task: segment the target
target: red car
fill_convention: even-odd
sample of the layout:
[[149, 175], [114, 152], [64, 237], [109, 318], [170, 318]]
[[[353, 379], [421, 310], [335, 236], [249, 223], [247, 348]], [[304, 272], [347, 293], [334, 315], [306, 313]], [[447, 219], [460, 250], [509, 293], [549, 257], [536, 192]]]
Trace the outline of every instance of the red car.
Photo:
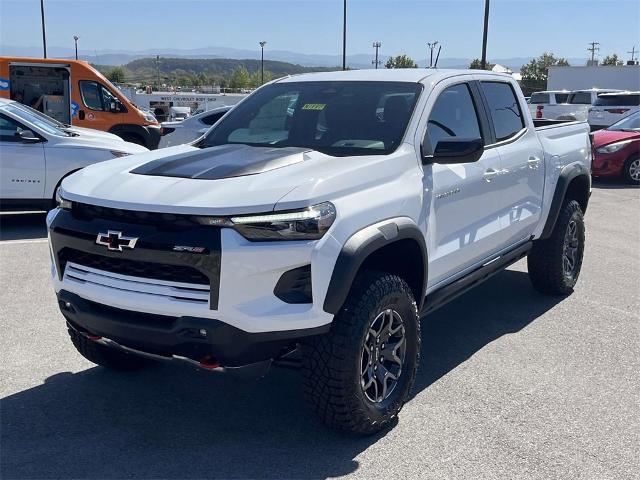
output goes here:
[[622, 177], [628, 182], [634, 184], [640, 184], [640, 111], [624, 118], [605, 129], [594, 132], [592, 140], [593, 150], [592, 173], [593, 177]]

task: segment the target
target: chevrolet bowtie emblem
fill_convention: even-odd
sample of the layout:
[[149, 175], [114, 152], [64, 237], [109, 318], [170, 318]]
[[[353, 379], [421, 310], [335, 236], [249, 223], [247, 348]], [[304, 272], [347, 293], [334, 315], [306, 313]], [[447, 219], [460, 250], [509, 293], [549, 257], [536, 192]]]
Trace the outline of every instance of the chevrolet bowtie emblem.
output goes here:
[[98, 233], [95, 244], [107, 246], [108, 250], [115, 251], [121, 251], [125, 248], [133, 249], [139, 238], [122, 236], [122, 232], [109, 230], [107, 233]]

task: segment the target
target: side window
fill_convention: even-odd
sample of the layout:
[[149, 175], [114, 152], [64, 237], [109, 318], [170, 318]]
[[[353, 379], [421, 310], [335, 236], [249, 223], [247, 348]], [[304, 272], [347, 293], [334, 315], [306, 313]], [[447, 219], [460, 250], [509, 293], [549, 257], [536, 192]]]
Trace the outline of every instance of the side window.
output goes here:
[[0, 142], [19, 142], [20, 140], [16, 134], [23, 129], [16, 121], [3, 115], [0, 115]]
[[211, 115], [205, 116], [201, 119], [202, 123], [203, 123], [210, 126], [214, 125], [223, 116], [226, 112], [219, 112], [221, 113], [216, 113]]
[[104, 110], [102, 102], [102, 98], [100, 90], [100, 86], [97, 82], [93, 81], [80, 81], [79, 83], [83, 102], [87, 108], [100, 111]]
[[467, 84], [459, 84], [447, 88], [438, 97], [430, 113], [427, 129], [427, 137], [431, 148], [435, 150], [438, 141], [453, 137], [473, 139], [482, 137], [476, 110], [471, 93]]
[[511, 137], [524, 128], [524, 119], [515, 92], [510, 84], [502, 82], [480, 82], [488, 104], [495, 131], [497, 142], [502, 141]]

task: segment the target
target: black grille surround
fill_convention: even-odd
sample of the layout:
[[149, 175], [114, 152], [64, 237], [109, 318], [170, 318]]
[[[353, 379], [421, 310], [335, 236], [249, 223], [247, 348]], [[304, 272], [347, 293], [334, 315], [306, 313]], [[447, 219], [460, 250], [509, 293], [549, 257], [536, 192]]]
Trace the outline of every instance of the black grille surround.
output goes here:
[[[67, 262], [118, 274], [167, 281], [208, 285], [210, 290], [209, 307], [213, 311], [218, 309], [221, 256], [221, 228], [202, 224], [188, 220], [192, 216], [121, 210], [74, 203], [72, 210], [59, 210], [48, 229], [59, 279], [62, 280]], [[138, 238], [134, 248], [111, 252], [106, 246], [96, 244], [97, 234], [109, 231], [121, 231], [126, 236]], [[197, 247], [196, 252], [179, 247], [185, 247]]]

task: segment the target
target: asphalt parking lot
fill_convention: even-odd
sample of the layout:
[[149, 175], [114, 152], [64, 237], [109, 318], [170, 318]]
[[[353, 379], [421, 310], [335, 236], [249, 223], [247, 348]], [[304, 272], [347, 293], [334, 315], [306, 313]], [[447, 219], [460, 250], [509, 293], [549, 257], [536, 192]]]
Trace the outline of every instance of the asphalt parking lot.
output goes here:
[[423, 356], [412, 400], [405, 406], [396, 425], [387, 433], [365, 438], [347, 437], [325, 429], [304, 405], [297, 371], [273, 368], [266, 378], [246, 380], [164, 364], [141, 373], [116, 374], [91, 365], [75, 352], [68, 338], [49, 280], [49, 260], [43, 214], [3, 215], [0, 220], [1, 343], [0, 380], [1, 478], [327, 478], [556, 478], [589, 479], [640, 478], [640, 190], [609, 182], [597, 182], [587, 214], [587, 246], [582, 275], [574, 294], [566, 298], [541, 296], [531, 288], [522, 262], [423, 319]]

